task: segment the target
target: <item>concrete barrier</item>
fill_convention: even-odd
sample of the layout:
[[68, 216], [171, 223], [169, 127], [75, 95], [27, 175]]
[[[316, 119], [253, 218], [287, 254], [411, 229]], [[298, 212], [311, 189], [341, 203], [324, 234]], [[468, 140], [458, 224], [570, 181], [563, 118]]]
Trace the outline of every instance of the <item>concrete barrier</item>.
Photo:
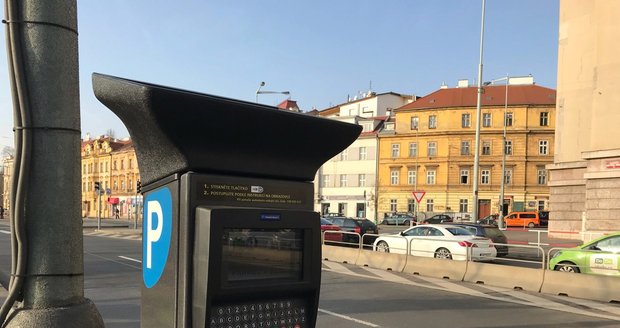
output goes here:
[[470, 262], [468, 266], [463, 280], [468, 282], [481, 283], [488, 285], [513, 289], [520, 289], [532, 292], [540, 292], [543, 283], [544, 273], [542, 269], [527, 268], [512, 266], [500, 265], [488, 263]]
[[597, 275], [582, 274], [552, 271], [547, 270], [544, 275], [544, 279], [541, 290], [542, 293], [558, 295], [565, 295], [570, 297], [581, 298], [606, 302], [612, 302], [610, 301], [620, 302], [620, 277]]
[[406, 264], [407, 256], [404, 254], [397, 254], [380, 252], [368, 250], [361, 250], [357, 259], [356, 264], [360, 266], [366, 266], [379, 269], [389, 270], [397, 272], [402, 272]]
[[421, 257], [408, 255], [406, 260], [406, 264], [402, 272], [413, 274], [418, 274], [424, 276], [439, 278], [462, 281], [465, 275], [468, 265], [467, 261], [462, 261], [439, 259], [428, 257]]
[[338, 246], [334, 246], [322, 245], [322, 259], [335, 262], [354, 264], [356, 263], [360, 252], [359, 248], [342, 247]]

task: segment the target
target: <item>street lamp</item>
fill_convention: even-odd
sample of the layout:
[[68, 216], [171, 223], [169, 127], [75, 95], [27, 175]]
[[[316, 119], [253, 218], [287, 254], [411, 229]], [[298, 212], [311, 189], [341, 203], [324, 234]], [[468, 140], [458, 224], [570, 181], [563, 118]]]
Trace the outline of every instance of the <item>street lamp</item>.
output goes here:
[[482, 12], [480, 38], [480, 49], [479, 64], [478, 77], [477, 96], [476, 119], [475, 144], [475, 151], [473, 179], [473, 219], [474, 221], [479, 219], [478, 188], [478, 182], [480, 154], [480, 129], [481, 107], [481, 96], [483, 91], [482, 84], [483, 56], [484, 21], [485, 13], [485, 0], [482, 0]]
[[256, 92], [256, 101], [258, 104], [258, 95], [261, 94], [281, 94], [288, 95], [291, 93], [288, 91], [269, 91], [261, 90], [262, 87], [265, 86], [265, 82], [263, 81], [262, 81], [259, 86]]
[[504, 226], [504, 215], [506, 215], [504, 212], [504, 186], [506, 182], [506, 113], [508, 110], [508, 86], [510, 83], [510, 78], [507, 73], [506, 76], [493, 80], [483, 83], [486, 85], [493, 84], [500, 81], [506, 81], [506, 94], [504, 97], [504, 127], [502, 155], [502, 180], [499, 191], [499, 199], [500, 213], [498, 221], [500, 229]]

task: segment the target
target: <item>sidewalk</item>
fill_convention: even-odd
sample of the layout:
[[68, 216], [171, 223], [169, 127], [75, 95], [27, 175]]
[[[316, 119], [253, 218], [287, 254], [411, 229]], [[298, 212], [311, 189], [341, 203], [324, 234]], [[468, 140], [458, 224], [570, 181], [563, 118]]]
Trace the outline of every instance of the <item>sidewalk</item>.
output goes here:
[[106, 232], [114, 232], [115, 234], [134, 235], [142, 235], [142, 221], [138, 219], [137, 223], [133, 220], [129, 220], [125, 218], [117, 219], [101, 218], [101, 228], [102, 229], [98, 230], [98, 218], [89, 217], [85, 218], [82, 218], [83, 226], [84, 230], [90, 229], [94, 229], [95, 231]]

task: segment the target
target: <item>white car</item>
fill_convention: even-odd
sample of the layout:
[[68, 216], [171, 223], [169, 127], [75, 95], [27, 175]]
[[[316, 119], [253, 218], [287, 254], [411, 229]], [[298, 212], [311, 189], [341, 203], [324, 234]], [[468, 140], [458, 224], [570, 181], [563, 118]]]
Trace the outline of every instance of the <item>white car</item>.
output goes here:
[[403, 254], [407, 254], [408, 244], [411, 248], [410, 255], [426, 257], [430, 257], [459, 260], [466, 260], [467, 256], [468, 248], [471, 249], [471, 259], [478, 261], [489, 261], [496, 257], [497, 252], [490, 239], [475, 236], [469, 231], [461, 227], [443, 224], [439, 225], [421, 225], [413, 227], [397, 234], [387, 235], [380, 235], [375, 241], [372, 248], [377, 251]]

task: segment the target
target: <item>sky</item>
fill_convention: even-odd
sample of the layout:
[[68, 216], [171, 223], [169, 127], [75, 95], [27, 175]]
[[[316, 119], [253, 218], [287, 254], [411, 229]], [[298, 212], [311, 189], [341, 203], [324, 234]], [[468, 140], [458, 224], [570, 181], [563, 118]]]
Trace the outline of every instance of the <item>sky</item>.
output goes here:
[[[371, 90], [378, 93], [391, 92], [423, 96], [436, 90], [444, 83], [453, 88], [459, 79], [468, 79], [473, 83], [477, 80], [480, 51], [481, 0], [332, 0], [292, 1], [270, 0], [253, 1], [201, 0], [170, 1], [158, 0], [108, 0], [104, 1], [77, 1], [78, 13], [81, 125], [82, 137], [103, 135], [111, 129], [118, 139], [130, 136], [122, 122], [95, 98], [92, 91], [91, 74], [95, 72], [204, 93], [255, 102], [257, 86], [264, 80], [266, 91], [288, 91], [303, 111], [326, 108], [346, 102], [347, 97]], [[487, 0], [484, 32], [483, 81], [509, 76], [533, 75], [538, 85], [556, 89], [559, 5], [558, 0]], [[0, 149], [13, 145], [13, 118], [5, 48], [0, 52]], [[281, 94], [261, 94], [259, 103], [274, 106], [288, 97]], [[4, 48], [4, 33], [0, 33], [0, 45]]]

